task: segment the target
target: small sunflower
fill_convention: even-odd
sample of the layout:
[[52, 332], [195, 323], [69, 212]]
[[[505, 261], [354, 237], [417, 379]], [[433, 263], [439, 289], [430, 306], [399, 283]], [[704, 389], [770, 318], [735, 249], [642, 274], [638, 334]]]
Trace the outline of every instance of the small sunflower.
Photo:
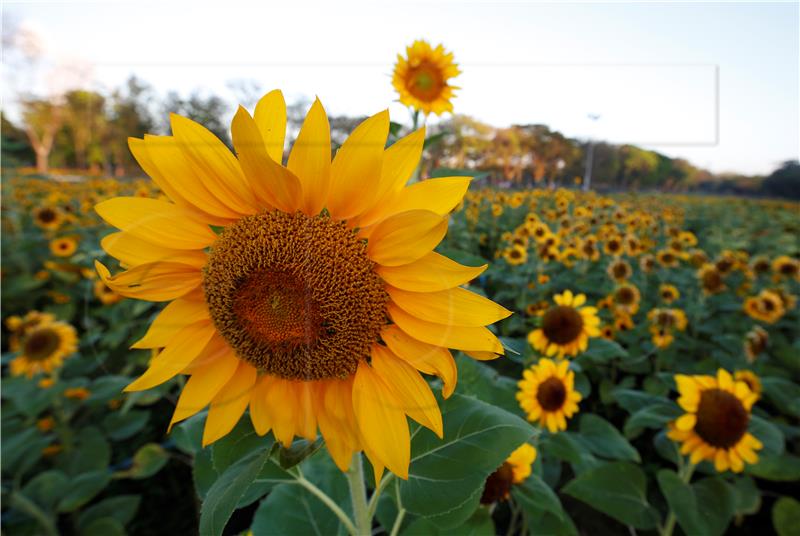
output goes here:
[[398, 54], [397, 61], [394, 70], [392, 83], [400, 96], [400, 102], [426, 114], [434, 113], [440, 115], [445, 112], [452, 112], [453, 108], [451, 101], [454, 95], [452, 91], [458, 88], [449, 84], [449, 80], [460, 73], [452, 53], [446, 51], [441, 44], [434, 48], [427, 42], [423, 40], [417, 40], [406, 48], [406, 58]]
[[800, 281], [800, 260], [792, 258], [788, 256], [783, 255], [774, 259], [772, 263], [772, 270], [777, 278], [793, 279], [799, 281]]
[[574, 372], [568, 370], [569, 362], [565, 360], [557, 364], [548, 358], [541, 358], [539, 362], [523, 372], [523, 379], [518, 382], [519, 391], [516, 396], [521, 408], [526, 412], [528, 420], [532, 422], [538, 421], [541, 426], [545, 426], [552, 434], [562, 430], [566, 430], [567, 424], [566, 419], [571, 418], [578, 410], [578, 404], [582, 398], [581, 394], [574, 389]]
[[685, 313], [679, 309], [669, 309], [657, 308], [649, 311], [647, 318], [651, 324], [650, 329], [652, 340], [655, 346], [662, 349], [669, 347], [674, 340], [674, 331], [684, 331], [687, 325], [687, 319]]
[[75, 328], [65, 322], [57, 321], [51, 321], [42, 323], [24, 332], [19, 340], [19, 348], [20, 354], [9, 363], [11, 374], [15, 376], [24, 375], [29, 378], [40, 373], [48, 374], [60, 367], [64, 359], [76, 351], [77, 347], [77, 337]]
[[655, 256], [648, 254], [641, 256], [639, 260], [639, 265], [641, 269], [644, 273], [651, 273], [655, 269], [656, 261]]
[[189, 119], [172, 115], [172, 135], [130, 139], [131, 150], [143, 168], [173, 202], [135, 197], [116, 198], [100, 203], [95, 209], [106, 221], [122, 230], [104, 237], [102, 247], [128, 269], [114, 276], [99, 261], [96, 266], [103, 282], [121, 296], [168, 303], [135, 348], [164, 348], [126, 391], [148, 390], [181, 374], [189, 374], [170, 424], [183, 420], [209, 406], [202, 442], [206, 446], [228, 434], [247, 410], [257, 434], [272, 433], [287, 448], [296, 436], [314, 440], [320, 432], [337, 467], [347, 470], [354, 455], [363, 450], [372, 463], [378, 480], [385, 468], [406, 479], [411, 456], [408, 416], [442, 436], [442, 420], [435, 397], [419, 372], [441, 376], [445, 398], [453, 392], [457, 373], [449, 347], [490, 359], [504, 353], [501, 343], [485, 326], [510, 315], [510, 311], [461, 287], [486, 269], [463, 266], [433, 251], [446, 234], [449, 212], [461, 202], [471, 180], [465, 177], [434, 179], [406, 186], [423, 152], [424, 128], [385, 148], [390, 126], [388, 111], [378, 113], [357, 126], [331, 160], [330, 126], [319, 99], [311, 106], [285, 165], [281, 163], [287, 119], [282, 92], [273, 90], [258, 102], [253, 117], [241, 106], [231, 123], [235, 155], [207, 129]]
[[714, 264], [706, 263], [697, 272], [697, 277], [700, 282], [704, 294], [716, 294], [724, 291], [726, 287], [723, 276]]
[[662, 301], [667, 304], [670, 304], [677, 300], [680, 296], [680, 292], [674, 285], [668, 284], [661, 284], [659, 288], [659, 294]]
[[604, 243], [603, 247], [603, 251], [608, 255], [615, 256], [621, 256], [624, 252], [624, 246], [622, 238], [618, 236], [610, 236]]
[[677, 267], [679, 263], [679, 259], [678, 255], [675, 250], [671, 249], [663, 249], [658, 251], [656, 255], [656, 261], [664, 267], [668, 268], [672, 268]]
[[762, 275], [768, 273], [772, 268], [771, 264], [768, 257], [763, 255], [759, 255], [752, 258], [749, 265], [751, 271], [757, 275]]
[[60, 209], [56, 207], [44, 206], [46, 207], [39, 207], [33, 211], [33, 219], [35, 224], [39, 227], [46, 230], [55, 230], [64, 222], [64, 215]]
[[524, 264], [527, 260], [528, 256], [527, 250], [524, 246], [515, 245], [508, 248], [503, 251], [503, 257], [509, 265], [515, 266]]
[[734, 380], [746, 383], [751, 392], [759, 398], [760, 398], [762, 391], [762, 385], [760, 380], [756, 374], [748, 370], [738, 370], [734, 372]]
[[78, 241], [72, 237], [60, 237], [62, 238], [57, 238], [51, 241], [49, 245], [50, 250], [53, 255], [59, 257], [69, 257], [73, 255], [77, 249], [78, 245]]
[[621, 282], [630, 278], [633, 274], [633, 270], [630, 264], [626, 261], [622, 259], [616, 259], [607, 266], [606, 272], [613, 281], [617, 282]]
[[755, 326], [745, 335], [744, 348], [746, 358], [749, 363], [753, 363], [761, 353], [765, 351], [769, 343], [769, 335], [766, 330], [759, 326]]
[[622, 312], [615, 311], [614, 324], [615, 330], [620, 331], [629, 331], [634, 328], [634, 323], [632, 317]]
[[764, 290], [756, 296], [748, 297], [743, 304], [743, 310], [752, 318], [767, 323], [772, 324], [778, 321], [785, 313], [784, 303], [779, 294], [769, 290]]
[[551, 306], [542, 316], [540, 327], [532, 331], [528, 336], [528, 340], [534, 349], [548, 356], [556, 355], [560, 357], [567, 355], [574, 356], [586, 350], [589, 338], [599, 336], [599, 325], [600, 321], [595, 307], [583, 306], [587, 299], [584, 294], [573, 295], [572, 291], [568, 290], [553, 297], [555, 306]]
[[681, 443], [681, 454], [690, 456], [691, 463], [696, 464], [704, 460], [713, 462], [716, 470], [721, 473], [729, 469], [737, 473], [743, 471], [745, 463], [754, 464], [759, 460], [755, 451], [761, 449], [763, 445], [758, 439], [747, 431], [752, 406], [758, 398], [743, 381], [735, 381], [727, 371], [719, 369], [716, 376], [700, 375], [676, 375], [675, 379], [679, 393], [678, 404], [687, 412], [669, 425], [668, 438]]
[[624, 283], [616, 288], [612, 296], [614, 307], [630, 316], [635, 315], [639, 308], [639, 304], [641, 300], [641, 294], [639, 290], [635, 285], [628, 283]]
[[536, 448], [528, 443], [524, 443], [510, 454], [504, 463], [493, 473], [488, 477], [480, 500], [481, 504], [490, 504], [508, 499], [513, 484], [522, 484], [530, 476], [537, 453]]

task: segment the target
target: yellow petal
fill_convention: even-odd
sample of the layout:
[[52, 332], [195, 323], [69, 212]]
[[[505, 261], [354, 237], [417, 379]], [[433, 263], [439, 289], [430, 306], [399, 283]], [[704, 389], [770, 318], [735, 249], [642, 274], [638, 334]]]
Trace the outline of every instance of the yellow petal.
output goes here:
[[425, 138], [425, 129], [424, 127], [398, 140], [384, 152], [380, 180], [377, 184], [374, 206], [358, 219], [361, 226], [369, 226], [386, 217], [387, 211], [392, 208], [394, 197], [398, 194], [417, 168], [421, 157]]
[[723, 369], [718, 369], [717, 378], [718, 385], [720, 389], [732, 392], [734, 391], [734, 382], [732, 377], [730, 373]]
[[675, 421], [675, 426], [680, 430], [687, 431], [693, 429], [697, 421], [697, 418], [695, 414], [684, 414]]
[[250, 405], [250, 413], [251, 421], [256, 432], [262, 436], [269, 432], [272, 426], [269, 410], [267, 404], [267, 393], [272, 377], [266, 374], [258, 377], [251, 394]]
[[378, 264], [386, 266], [396, 266], [408, 264], [417, 260], [430, 253], [443, 238], [447, 230], [447, 219], [432, 212], [421, 210], [398, 214], [390, 217], [375, 226], [368, 239], [368, 256]]
[[348, 470], [353, 453], [358, 450], [358, 435], [352, 403], [352, 378], [343, 380], [333, 379], [322, 382], [319, 398], [318, 419], [319, 428], [326, 441], [326, 445], [336, 465], [343, 471]]
[[337, 152], [330, 169], [331, 179], [327, 207], [332, 217], [336, 219], [348, 219], [363, 213], [366, 208], [372, 206], [376, 194], [375, 183], [380, 179], [385, 144], [389, 133], [389, 114], [387, 109], [367, 119], [356, 127]]
[[254, 192], [260, 199], [284, 212], [293, 213], [299, 208], [302, 196], [299, 180], [287, 169], [272, 159], [267, 152], [257, 125], [244, 108], [240, 106], [232, 122], [232, 132], [233, 142], [239, 158], [240, 165]]
[[184, 250], [168, 248], [152, 244], [125, 232], [114, 232], [101, 239], [101, 247], [110, 255], [126, 266], [130, 267], [142, 264], [163, 261], [175, 262], [201, 268], [207, 261], [207, 254], [201, 250]]
[[291, 446], [295, 433], [298, 414], [298, 403], [295, 390], [291, 380], [273, 377], [269, 383], [266, 392], [266, 407], [275, 437], [287, 448]]
[[230, 432], [242, 416], [250, 401], [251, 394], [255, 383], [257, 374], [255, 368], [246, 362], [239, 360], [238, 367], [230, 379], [212, 399], [205, 425], [202, 441], [202, 446], [204, 447], [216, 441]]
[[401, 266], [377, 266], [376, 271], [386, 282], [399, 289], [417, 292], [430, 292], [443, 290], [456, 287], [466, 283], [478, 277], [488, 266], [472, 267], [464, 266], [438, 253], [432, 251], [415, 262]]
[[202, 282], [202, 273], [198, 268], [183, 264], [167, 262], [160, 262], [143, 264], [112, 276], [106, 267], [96, 260], [95, 267], [104, 283], [115, 292], [123, 296], [150, 301], [169, 301], [180, 297], [197, 288]]
[[457, 367], [449, 349], [419, 341], [408, 335], [395, 325], [389, 325], [381, 332], [381, 337], [391, 351], [397, 356], [424, 373], [437, 375], [443, 382], [442, 394], [446, 400], [453, 393], [457, 383]]
[[213, 195], [203, 184], [182, 152], [173, 136], [161, 136], [145, 135], [144, 139], [128, 138], [129, 148], [142, 168], [171, 200], [183, 208], [192, 213], [195, 219], [214, 225], [223, 225], [241, 216]]
[[307, 381], [292, 382], [295, 390], [295, 397], [297, 401], [297, 416], [296, 433], [302, 437], [310, 441], [314, 441], [317, 436], [317, 420], [315, 412], [315, 403], [314, 399], [316, 394], [314, 386], [317, 384]]
[[488, 325], [510, 316], [512, 312], [490, 300], [475, 293], [459, 287], [437, 292], [423, 293], [405, 291], [388, 286], [386, 290], [393, 302], [408, 313], [426, 321], [442, 324], [461, 326], [483, 326]]
[[287, 112], [284, 98], [280, 90], [273, 90], [262, 97], [256, 105], [254, 113], [254, 119], [260, 133], [268, 154], [274, 162], [281, 164], [283, 159], [283, 153], [287, 119]]
[[493, 360], [499, 358], [501, 355], [493, 352], [481, 351], [469, 351], [465, 350], [464, 353], [470, 357], [476, 360], [483, 361]]
[[154, 320], [145, 335], [130, 347], [138, 349], [162, 348], [172, 341], [178, 331], [187, 325], [203, 319], [210, 319], [208, 308], [203, 298], [202, 291], [198, 290], [167, 304]]
[[391, 394], [390, 388], [376, 372], [365, 362], [361, 361], [356, 372], [353, 388], [353, 406], [360, 433], [366, 447], [379, 458], [379, 462], [401, 478], [407, 479], [410, 460], [410, 438], [406, 416], [400, 405]]
[[153, 244], [176, 249], [202, 249], [212, 244], [216, 239], [216, 235], [207, 224], [194, 219], [191, 213], [173, 204], [153, 199], [133, 197], [117, 197], [99, 203], [94, 209], [109, 224], [136, 237]]
[[445, 215], [449, 213], [460, 203], [466, 192], [472, 179], [471, 177], [447, 177], [430, 179], [410, 185], [399, 192], [391, 204], [391, 209], [387, 211], [386, 216], [412, 210], [428, 210], [441, 215]]
[[718, 449], [714, 455], [714, 467], [718, 472], [722, 472], [726, 471], [729, 467], [729, 463], [726, 451], [722, 449]]
[[374, 343], [371, 354], [371, 362], [373, 371], [391, 388], [395, 399], [406, 414], [420, 424], [430, 429], [441, 439], [443, 436], [442, 419], [438, 404], [428, 385], [422, 378], [414, 367], [397, 357], [388, 348]]
[[327, 116], [320, 101], [316, 99], [308, 113], [290, 153], [287, 164], [288, 169], [300, 180], [304, 199], [303, 210], [307, 215], [313, 216], [318, 214], [327, 202], [330, 180], [331, 148], [330, 135], [330, 128]]
[[171, 113], [170, 122], [175, 140], [206, 188], [214, 195], [232, 209], [243, 214], [253, 214], [259, 210], [252, 191], [235, 157], [225, 145], [216, 136], [203, 126], [187, 118]]
[[239, 359], [235, 357], [232, 351], [228, 351], [219, 358], [194, 371], [186, 383], [181, 393], [170, 423], [170, 426], [195, 414], [207, 406], [213, 398], [231, 378], [239, 365]]
[[470, 327], [450, 326], [423, 321], [405, 312], [391, 302], [387, 307], [387, 311], [394, 322], [406, 333], [412, 337], [428, 344], [468, 351], [483, 351], [504, 354], [502, 346], [496, 336], [484, 327]]
[[149, 367], [140, 377], [125, 388], [125, 392], [146, 390], [167, 381], [179, 373], [193, 361], [205, 348], [216, 331], [210, 321], [200, 321], [189, 325], [182, 329], [171, 343], [150, 362]]

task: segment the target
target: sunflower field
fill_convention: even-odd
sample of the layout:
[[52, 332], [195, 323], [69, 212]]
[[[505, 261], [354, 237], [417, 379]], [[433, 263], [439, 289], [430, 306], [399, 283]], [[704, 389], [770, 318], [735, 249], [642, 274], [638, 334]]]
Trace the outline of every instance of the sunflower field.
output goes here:
[[418, 167], [438, 139], [419, 126], [427, 114], [449, 112], [458, 69], [451, 53], [418, 40], [399, 58], [392, 84], [413, 113], [412, 129], [390, 121], [387, 110], [367, 118], [333, 151], [328, 117], [319, 99], [312, 104], [292, 144], [287, 143], [286, 103], [280, 90], [266, 93], [251, 112], [240, 107], [231, 123], [232, 150], [198, 122], [173, 114], [170, 135], [129, 138], [129, 149], [147, 176], [135, 179], [84, 177], [66, 181], [4, 168], [2, 188], [2, 528], [5, 534], [113, 536], [123, 534], [483, 535], [744, 534], [762, 531], [796, 535], [800, 526], [800, 309], [800, 204], [778, 201], [661, 194], [601, 193], [560, 188], [492, 189], [477, 170]]

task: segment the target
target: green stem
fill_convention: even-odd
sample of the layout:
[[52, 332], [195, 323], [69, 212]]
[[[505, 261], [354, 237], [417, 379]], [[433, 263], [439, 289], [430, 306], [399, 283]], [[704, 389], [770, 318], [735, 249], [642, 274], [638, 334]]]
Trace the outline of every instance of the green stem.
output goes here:
[[392, 528], [389, 536], [397, 536], [401, 528], [406, 512], [402, 504], [399, 491], [399, 484], [395, 480], [396, 487], [395, 487], [398, 512]]
[[364, 474], [361, 454], [358, 452], [353, 455], [350, 468], [346, 474], [351, 496], [355, 525], [355, 530], [354, 534], [357, 536], [371, 536], [372, 521], [367, 503], [366, 494], [366, 488], [364, 480]]
[[[674, 512], [671, 508], [663, 528], [659, 531], [661, 536], [672, 536], [677, 519]], [[679, 472], [682, 482], [688, 484], [690, 481], [696, 465], [690, 462], [682, 466]]]
[[349, 534], [354, 535], [358, 534], [355, 526], [348, 516], [328, 495], [300, 474], [296, 475], [296, 482], [302, 486], [315, 496], [329, 508], [339, 519], [345, 527]]
[[388, 484], [394, 480], [394, 473], [387, 473], [383, 478], [375, 491], [370, 498], [368, 505], [368, 513], [371, 520], [373, 518], [378, 505], [378, 501], [382, 492], [384, 491]]
[[14, 493], [11, 497], [11, 502], [12, 506], [24, 512], [37, 521], [42, 527], [48, 536], [57, 536], [58, 534], [55, 526], [50, 518], [34, 503], [20, 493]]

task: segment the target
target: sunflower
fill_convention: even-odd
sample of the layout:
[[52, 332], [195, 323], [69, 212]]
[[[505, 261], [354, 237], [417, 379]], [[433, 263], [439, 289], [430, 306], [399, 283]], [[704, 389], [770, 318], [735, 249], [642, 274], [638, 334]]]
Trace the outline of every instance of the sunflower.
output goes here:
[[791, 257], [783, 255], [774, 259], [772, 263], [772, 269], [777, 279], [784, 278], [800, 281], [800, 260], [791, 258]]
[[659, 293], [661, 300], [667, 304], [670, 304], [677, 300], [680, 296], [680, 292], [674, 285], [668, 284], [661, 284], [659, 288]]
[[651, 273], [655, 268], [656, 260], [654, 256], [649, 254], [641, 256], [639, 260], [639, 265], [641, 269], [644, 273]]
[[578, 404], [582, 397], [580, 393], [574, 390], [574, 372], [568, 370], [569, 362], [565, 360], [557, 364], [548, 358], [541, 358], [539, 362], [523, 372], [523, 379], [518, 382], [519, 391], [516, 396], [521, 408], [526, 412], [528, 420], [533, 422], [538, 420], [540, 426], [546, 426], [551, 433], [555, 433], [561, 430], [566, 430], [567, 425], [566, 420], [578, 411]]
[[173, 135], [129, 140], [133, 155], [172, 202], [134, 197], [105, 200], [95, 208], [106, 221], [122, 230], [102, 239], [104, 249], [129, 269], [113, 277], [104, 265], [95, 263], [102, 280], [117, 294], [142, 300], [169, 302], [134, 348], [165, 348], [150, 361], [149, 369], [125, 390], [140, 391], [159, 385], [182, 373], [189, 375], [170, 424], [186, 419], [210, 404], [202, 441], [207, 446], [230, 432], [247, 408], [257, 434], [272, 432], [287, 448], [296, 436], [315, 440], [318, 427], [337, 466], [346, 471], [354, 454], [364, 449], [379, 479], [384, 467], [407, 479], [410, 451], [407, 415], [442, 436], [442, 419], [434, 396], [418, 371], [441, 377], [445, 398], [453, 392], [457, 370], [448, 348], [463, 350], [485, 360], [504, 353], [501, 343], [485, 326], [510, 315], [510, 311], [461, 287], [486, 269], [465, 267], [433, 251], [446, 233], [449, 212], [462, 201], [470, 178], [435, 179], [404, 186], [419, 162], [425, 130], [418, 130], [384, 150], [389, 130], [389, 112], [380, 112], [356, 127], [331, 161], [329, 122], [319, 99], [311, 107], [284, 167], [281, 163], [287, 111], [281, 91], [273, 91], [258, 101], [254, 118], [240, 106], [231, 127], [238, 158], [204, 127], [174, 114], [171, 119]]
[[547, 238], [551, 235], [551, 231], [546, 223], [538, 221], [533, 224], [531, 231], [531, 236], [539, 243], [544, 243]]
[[610, 325], [605, 325], [601, 327], [601, 331], [600, 336], [608, 340], [614, 340], [615, 336], [615, 331], [614, 326]]
[[751, 392], [759, 398], [760, 398], [762, 391], [762, 385], [757, 375], [751, 371], [747, 370], [738, 370], [734, 372], [734, 380], [746, 383]]
[[757, 275], [762, 275], [768, 273], [772, 268], [771, 264], [767, 256], [760, 255], [752, 258], [750, 262], [750, 270]]
[[639, 290], [635, 285], [628, 283], [624, 283], [616, 288], [612, 297], [615, 309], [619, 310], [630, 316], [635, 315], [639, 308], [639, 304], [641, 299], [641, 294]]
[[687, 252], [688, 256], [688, 260], [691, 265], [696, 268], [700, 268], [709, 262], [709, 257], [703, 250], [699, 249], [692, 249]]
[[697, 277], [701, 284], [704, 294], [716, 294], [725, 290], [726, 286], [722, 275], [714, 264], [706, 263], [697, 272]]
[[607, 266], [606, 272], [610, 278], [616, 282], [623, 282], [632, 276], [633, 270], [631, 266], [627, 261], [620, 259], [616, 259]]
[[624, 252], [624, 248], [622, 238], [618, 236], [610, 236], [605, 242], [603, 246], [603, 250], [607, 255], [616, 256], [622, 255]]
[[663, 249], [658, 251], [656, 255], [656, 261], [664, 267], [669, 268], [673, 268], [678, 266], [679, 262], [679, 258], [675, 250], [669, 249]]
[[555, 305], [548, 308], [546, 312], [542, 315], [541, 326], [528, 334], [528, 340], [534, 349], [548, 356], [557, 355], [561, 357], [568, 355], [574, 356], [587, 349], [589, 337], [599, 337], [599, 326], [600, 320], [597, 314], [597, 308], [588, 306], [582, 307], [587, 298], [583, 294], [573, 295], [572, 291], [568, 290], [553, 297]]
[[769, 290], [764, 290], [756, 296], [748, 297], [743, 304], [743, 309], [751, 318], [771, 324], [777, 322], [785, 313], [784, 303], [779, 294]]
[[14, 358], [9, 365], [11, 374], [15, 376], [24, 375], [29, 378], [40, 373], [50, 373], [61, 366], [65, 358], [75, 352], [77, 348], [77, 337], [75, 328], [65, 322], [57, 321], [45, 321], [23, 332], [18, 342], [20, 355]]
[[522, 483], [531, 475], [532, 467], [537, 455], [536, 448], [528, 443], [524, 443], [512, 452], [501, 466], [488, 477], [480, 500], [481, 504], [490, 504], [508, 499], [512, 485]]
[[650, 329], [652, 340], [655, 346], [662, 349], [669, 347], [674, 340], [674, 331], [684, 331], [687, 325], [687, 319], [685, 313], [679, 309], [669, 309], [655, 308], [648, 312], [647, 318], [651, 324]]
[[451, 100], [454, 91], [458, 87], [449, 85], [449, 80], [461, 73], [453, 59], [453, 54], [445, 50], [441, 44], [434, 48], [427, 42], [423, 40], [417, 40], [411, 46], [406, 47], [406, 58], [398, 54], [397, 62], [394, 69], [392, 84], [400, 96], [400, 102], [426, 114], [434, 113], [438, 115], [453, 110]]
[[64, 222], [64, 215], [58, 207], [45, 206], [37, 208], [33, 212], [33, 219], [35, 224], [39, 227], [46, 230], [55, 230]]
[[516, 245], [503, 250], [503, 256], [506, 261], [509, 265], [515, 266], [523, 264], [527, 261], [528, 254], [526, 248], [521, 246]]
[[754, 326], [745, 336], [744, 347], [745, 355], [749, 363], [753, 363], [761, 353], [765, 351], [769, 343], [769, 333], [760, 326]]
[[712, 461], [718, 473], [729, 469], [737, 473], [742, 471], [745, 463], [754, 464], [759, 460], [755, 451], [762, 448], [762, 443], [747, 431], [752, 407], [757, 398], [744, 381], [735, 381], [727, 371], [719, 369], [716, 376], [700, 375], [676, 375], [675, 379], [680, 396], [677, 403], [687, 412], [669, 425], [668, 437], [681, 444], [681, 454], [690, 456], [691, 463], [696, 464], [704, 460]]
[[69, 257], [73, 255], [77, 249], [78, 245], [78, 241], [72, 237], [62, 237], [53, 240], [49, 243], [49, 247], [52, 254], [58, 257]]

